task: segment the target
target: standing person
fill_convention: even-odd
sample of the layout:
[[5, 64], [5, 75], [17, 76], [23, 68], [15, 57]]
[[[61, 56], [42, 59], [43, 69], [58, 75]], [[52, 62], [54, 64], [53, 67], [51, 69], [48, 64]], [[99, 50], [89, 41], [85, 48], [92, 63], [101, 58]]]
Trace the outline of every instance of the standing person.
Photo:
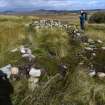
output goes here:
[[84, 30], [85, 28], [85, 19], [83, 14], [81, 14], [80, 19], [80, 26], [81, 30]]
[[88, 15], [86, 11], [82, 10], [81, 11], [81, 15], [83, 15], [85, 19], [86, 22], [88, 19]]
[[12, 103], [10, 97], [10, 96], [13, 92], [13, 88], [8, 79], [7, 78], [6, 74], [1, 71], [0, 72], [0, 105], [12, 105]]
[[87, 12], [85, 12], [82, 10], [81, 10], [80, 23], [80, 28], [83, 30], [85, 30], [85, 21], [87, 21]]

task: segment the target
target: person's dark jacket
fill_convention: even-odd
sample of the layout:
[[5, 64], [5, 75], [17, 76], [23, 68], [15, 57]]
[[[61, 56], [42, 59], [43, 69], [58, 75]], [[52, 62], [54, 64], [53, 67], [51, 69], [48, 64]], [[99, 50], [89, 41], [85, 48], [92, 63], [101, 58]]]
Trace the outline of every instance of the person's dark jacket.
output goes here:
[[87, 12], [85, 12], [81, 13], [82, 17], [83, 15], [86, 22], [88, 20], [88, 16]]
[[0, 97], [4, 97], [7, 96], [7, 97], [11, 95], [13, 92], [13, 88], [8, 79], [4, 77], [0, 77]]
[[10, 97], [10, 96], [13, 92], [13, 88], [10, 82], [9, 83], [9, 79], [7, 79], [6, 75], [2, 72], [0, 70], [0, 105], [12, 105], [12, 103]]

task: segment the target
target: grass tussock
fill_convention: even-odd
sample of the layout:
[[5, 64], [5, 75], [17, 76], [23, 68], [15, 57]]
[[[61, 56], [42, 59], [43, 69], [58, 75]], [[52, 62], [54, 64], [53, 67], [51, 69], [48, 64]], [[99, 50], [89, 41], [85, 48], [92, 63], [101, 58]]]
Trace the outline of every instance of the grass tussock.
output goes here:
[[[17, 97], [18, 98], [14, 97], [13, 102], [15, 102], [15, 105], [61, 105], [61, 104], [66, 105], [104, 105], [105, 103], [105, 87], [104, 85], [105, 81], [100, 80], [96, 78], [92, 78], [87, 75], [87, 71], [86, 68], [82, 68], [78, 66], [74, 71], [75, 72], [69, 72], [66, 78], [64, 80], [59, 74], [55, 74], [57, 75], [51, 77], [51, 79], [47, 81], [47, 82], [40, 86], [35, 88], [34, 92], [30, 92], [27, 88], [26, 90], [26, 85], [25, 83], [25, 88], [23, 87], [22, 86], [20, 91], [20, 88], [18, 91], [18, 86], [16, 90], [17, 92], [15, 93]], [[14, 100], [14, 99], [18, 99], [19, 100]], [[16, 102], [20, 102], [18, 103], [16, 104]], [[19, 84], [18, 85], [19, 87]]]

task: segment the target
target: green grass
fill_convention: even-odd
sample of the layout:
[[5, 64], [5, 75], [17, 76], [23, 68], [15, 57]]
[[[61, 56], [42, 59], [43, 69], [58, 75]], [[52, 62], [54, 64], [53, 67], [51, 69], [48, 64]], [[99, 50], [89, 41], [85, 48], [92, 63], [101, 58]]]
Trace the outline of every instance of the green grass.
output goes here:
[[[10, 61], [12, 60], [12, 54], [10, 54], [10, 50], [14, 49], [15, 48], [20, 46], [21, 44], [28, 43], [27, 41], [26, 43], [27, 35], [29, 34], [27, 30], [27, 24], [29, 24], [32, 20], [33, 19], [37, 19], [37, 17], [33, 16], [35, 17], [31, 16], [17, 16], [1, 15], [0, 18], [0, 60], [1, 58], [0, 66], [3, 66], [14, 61]], [[14, 55], [13, 54], [13, 59], [14, 59]], [[15, 57], [16, 58], [20, 57], [18, 56], [19, 57]], [[15, 60], [17, 59], [14, 60], [16, 62]]]
[[8, 56], [7, 56], [11, 49], [12, 49], [18, 46], [25, 37], [25, 30], [23, 25], [16, 23], [7, 22], [5, 23], [6, 22], [1, 22], [0, 27], [0, 58], [2, 62], [0, 62], [0, 65], [4, 65], [8, 63], [10, 63], [5, 61], [9, 60]]
[[[17, 87], [15, 91], [16, 92], [15, 95], [16, 95], [14, 100], [16, 105], [62, 105], [60, 104], [69, 105], [104, 105], [105, 103], [105, 84], [104, 86], [105, 81], [104, 80], [100, 80], [97, 78], [92, 78], [88, 76], [86, 68], [81, 68], [80, 66], [76, 67], [72, 73], [70, 70], [66, 78], [64, 79], [63, 80], [59, 74], [55, 74], [57, 75], [51, 77], [51, 79], [50, 79], [42, 85], [41, 85], [37, 88], [35, 88], [34, 92], [30, 92], [27, 88], [26, 90], [27, 84], [25, 84], [25, 87], [21, 87], [22, 86], [22, 85], [20, 81], [20, 85], [18, 83], [15, 87]], [[20, 89], [18, 88], [19, 86], [22, 88]], [[24, 82], [22, 82], [22, 83], [26, 83]], [[16, 104], [17, 103], [19, 104]]]
[[99, 39], [105, 41], [105, 24], [88, 24], [86, 27], [86, 35], [91, 38], [97, 40], [95, 39]]
[[[87, 67], [82, 67], [77, 64], [80, 62], [80, 59], [74, 55], [81, 51], [81, 47], [79, 43], [75, 44], [71, 42], [71, 37], [69, 37], [65, 30], [60, 30], [59, 28], [55, 29], [56, 28], [50, 29], [30, 30], [27, 24], [31, 22], [33, 18], [34, 19], [36, 19], [39, 17], [31, 16], [1, 16], [0, 19], [0, 67], [10, 63], [14, 65], [25, 63], [25, 61], [21, 59], [20, 53], [19, 52], [15, 53], [14, 54], [10, 53], [10, 50], [16, 47], [18, 47], [22, 44], [28, 45], [32, 50], [33, 54], [37, 56], [36, 60], [37, 64], [48, 71], [48, 75], [50, 76], [50, 79], [46, 79], [46, 77], [41, 77], [40, 83], [39, 87], [34, 90], [34, 92], [29, 91], [28, 86], [28, 82], [27, 80], [23, 80], [15, 82], [13, 82], [13, 85], [15, 89], [15, 91], [12, 97], [12, 102], [13, 100], [14, 105], [105, 105], [105, 81], [97, 78], [92, 78], [88, 76], [87, 71]], [[105, 25], [103, 24], [98, 25], [96, 24], [87, 24], [85, 34], [89, 37], [96, 40], [97, 39], [105, 40]], [[61, 61], [65, 63], [69, 66], [68, 72], [66, 77], [64, 78], [61, 77], [58, 72], [58, 64], [62, 62]], [[78, 18], [76, 17], [69, 20], [68, 18], [69, 23], [72, 23], [78, 25], [79, 23]], [[48, 54], [50, 50], [51, 52], [55, 53], [55, 54], [54, 58], [49, 58]], [[64, 15], [63, 19], [66, 19], [71, 16], [65, 17]], [[32, 39], [29, 38], [31, 37]]]

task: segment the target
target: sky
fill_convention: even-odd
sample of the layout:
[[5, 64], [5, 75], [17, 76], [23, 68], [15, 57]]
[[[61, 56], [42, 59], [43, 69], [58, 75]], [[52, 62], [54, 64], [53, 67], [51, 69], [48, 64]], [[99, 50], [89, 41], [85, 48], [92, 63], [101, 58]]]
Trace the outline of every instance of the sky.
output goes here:
[[14, 9], [21, 10], [32, 10], [36, 9], [37, 10], [41, 9], [52, 10], [71, 10], [86, 9], [105, 9], [105, 0], [0, 0], [0, 11], [5, 10], [16, 10]]

